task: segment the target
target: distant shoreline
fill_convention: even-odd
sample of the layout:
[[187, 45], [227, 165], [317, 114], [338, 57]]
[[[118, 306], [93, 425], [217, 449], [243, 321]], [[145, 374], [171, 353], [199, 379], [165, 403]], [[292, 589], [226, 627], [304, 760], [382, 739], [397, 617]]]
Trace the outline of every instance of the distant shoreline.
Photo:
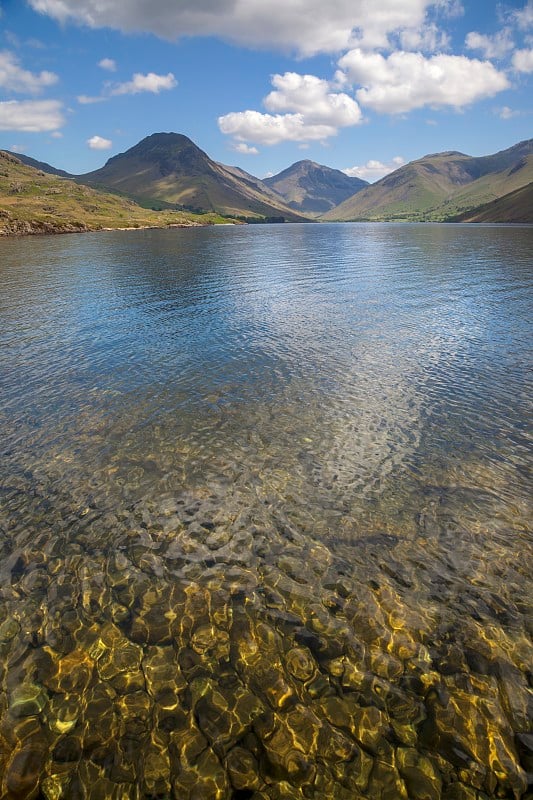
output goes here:
[[[144, 225], [116, 227], [93, 227], [82, 224], [78, 225], [72, 224], [63, 225], [46, 222], [21, 222], [11, 221], [13, 227], [10, 231], [9, 227], [0, 228], [0, 238], [48, 235], [59, 235], [81, 233], [90, 233], [123, 231], [163, 230], [167, 229], [209, 227], [216, 223], [173, 223], [162, 225]], [[226, 223], [228, 225], [234, 225], [245, 224], [240, 222]]]

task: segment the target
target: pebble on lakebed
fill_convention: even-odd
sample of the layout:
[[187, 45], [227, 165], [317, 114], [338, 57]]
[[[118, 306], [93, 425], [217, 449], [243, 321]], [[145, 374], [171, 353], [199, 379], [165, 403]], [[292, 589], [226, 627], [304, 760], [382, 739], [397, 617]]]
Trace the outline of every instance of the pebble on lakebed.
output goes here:
[[522, 636], [510, 637], [495, 620], [490, 628], [468, 617], [455, 632], [412, 603], [403, 573], [377, 571], [364, 582], [330, 549], [294, 524], [276, 527], [268, 517], [251, 519], [235, 509], [224, 514], [208, 492], [138, 506], [111, 522], [121, 531], [119, 547], [106, 547], [103, 532], [99, 534], [100, 550], [89, 546], [98, 519], [78, 514], [75, 533], [46, 544], [28, 541], [14, 551], [2, 566], [0, 644], [3, 693], [0, 703], [0, 769], [3, 797], [53, 800], [158, 797], [179, 800], [284, 800], [334, 797], [338, 800], [486, 800], [493, 797], [525, 799], [533, 760], [528, 724], [530, 646]]

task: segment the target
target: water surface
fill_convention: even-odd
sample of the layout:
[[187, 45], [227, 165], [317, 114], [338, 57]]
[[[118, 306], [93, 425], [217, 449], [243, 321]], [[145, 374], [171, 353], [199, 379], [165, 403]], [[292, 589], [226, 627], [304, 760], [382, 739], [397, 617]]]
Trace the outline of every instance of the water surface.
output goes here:
[[279, 798], [384, 798], [470, 800], [525, 797], [533, 762], [531, 726], [531, 390], [531, 228], [439, 225], [281, 225], [91, 234], [0, 241], [0, 678], [0, 770], [4, 797], [65, 798]]

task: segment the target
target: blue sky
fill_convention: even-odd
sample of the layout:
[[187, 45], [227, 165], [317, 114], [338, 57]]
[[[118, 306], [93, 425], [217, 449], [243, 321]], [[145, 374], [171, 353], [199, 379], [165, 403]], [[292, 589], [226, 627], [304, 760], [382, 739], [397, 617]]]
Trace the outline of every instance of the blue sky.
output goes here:
[[208, 0], [0, 0], [0, 148], [17, 150], [77, 174], [98, 168], [111, 156], [129, 148], [145, 136], [161, 130], [187, 134], [215, 160], [239, 166], [260, 177], [277, 172], [306, 157], [372, 181], [403, 163], [428, 153], [454, 149], [476, 155], [496, 152], [532, 135], [533, 0], [501, 3], [483, 0]]

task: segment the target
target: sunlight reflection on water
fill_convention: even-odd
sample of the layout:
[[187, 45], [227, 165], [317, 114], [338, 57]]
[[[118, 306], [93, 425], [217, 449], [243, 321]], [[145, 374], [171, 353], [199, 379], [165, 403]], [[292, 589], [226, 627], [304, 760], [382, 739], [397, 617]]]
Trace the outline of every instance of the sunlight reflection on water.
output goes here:
[[121, 233], [1, 241], [0, 447], [2, 452], [0, 598], [0, 768], [5, 796], [232, 798], [448, 798], [525, 797], [532, 756], [530, 738], [531, 644], [530, 411], [531, 228], [418, 225], [294, 225]]

